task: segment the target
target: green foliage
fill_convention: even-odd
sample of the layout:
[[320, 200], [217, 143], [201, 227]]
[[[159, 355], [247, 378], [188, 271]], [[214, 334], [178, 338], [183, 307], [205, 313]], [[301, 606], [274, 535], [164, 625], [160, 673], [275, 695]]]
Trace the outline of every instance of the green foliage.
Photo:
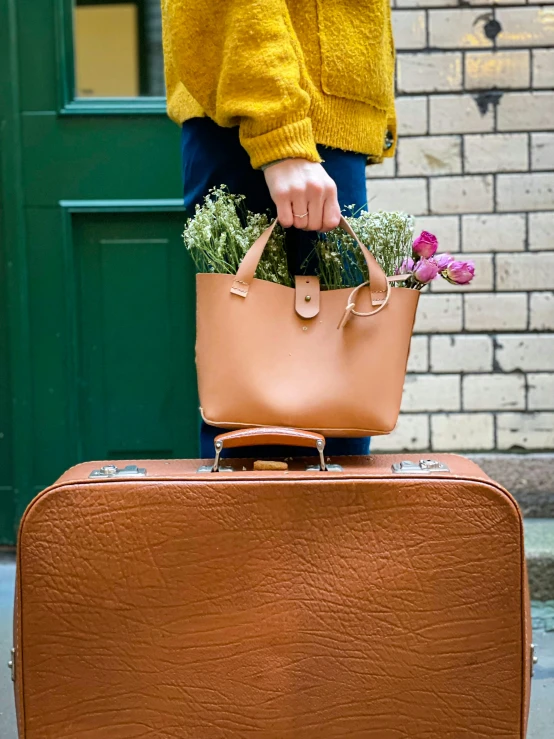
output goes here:
[[[199, 271], [204, 272], [235, 274], [248, 249], [270, 224], [268, 214], [254, 214], [244, 207], [244, 196], [230, 194], [225, 185], [210, 191], [203, 205], [197, 205], [195, 216], [188, 221], [183, 234], [184, 242]], [[360, 240], [370, 249], [387, 275], [397, 274], [403, 260], [412, 254], [414, 218], [402, 212], [354, 212], [351, 206], [347, 220]], [[314, 243], [316, 270], [324, 290], [358, 285], [368, 279], [367, 268], [361, 251], [354, 240], [339, 227], [326, 234], [322, 234]], [[256, 273], [256, 277], [288, 286], [294, 283], [287, 266], [284, 230], [277, 224], [265, 249]]]

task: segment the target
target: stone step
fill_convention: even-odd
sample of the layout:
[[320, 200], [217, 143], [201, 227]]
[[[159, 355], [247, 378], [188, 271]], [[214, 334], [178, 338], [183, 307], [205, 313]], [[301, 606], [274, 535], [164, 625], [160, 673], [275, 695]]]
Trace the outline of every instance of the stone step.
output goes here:
[[549, 518], [554, 516], [554, 453], [515, 454], [501, 453], [472, 454], [470, 458], [474, 461], [489, 475], [508, 490], [517, 500], [525, 517]]
[[528, 518], [524, 520], [525, 540], [525, 550], [528, 568], [531, 598], [534, 600], [547, 601], [554, 599], [554, 518]]

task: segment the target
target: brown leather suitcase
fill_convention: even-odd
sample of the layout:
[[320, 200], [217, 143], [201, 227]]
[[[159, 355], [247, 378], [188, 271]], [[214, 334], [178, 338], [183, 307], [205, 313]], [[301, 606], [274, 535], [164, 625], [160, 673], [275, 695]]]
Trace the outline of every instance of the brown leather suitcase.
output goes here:
[[[197, 471], [202, 463], [194, 460], [87, 463], [74, 467], [32, 501], [21, 520], [17, 561], [14, 674], [20, 738], [29, 739], [208, 739], [254, 737], [262, 739], [415, 739], [524, 738], [526, 729], [532, 662], [528, 598], [520, 511], [511, 496], [470, 461], [456, 455], [438, 455], [430, 462], [413, 455], [385, 455], [366, 458], [344, 457], [321, 471], [318, 458], [293, 460], [288, 470], [252, 470], [252, 460], [231, 461], [234, 471]], [[267, 433], [233, 432], [229, 444], [252, 443], [249, 434], [268, 442]], [[312, 443], [300, 432], [298, 443]]]

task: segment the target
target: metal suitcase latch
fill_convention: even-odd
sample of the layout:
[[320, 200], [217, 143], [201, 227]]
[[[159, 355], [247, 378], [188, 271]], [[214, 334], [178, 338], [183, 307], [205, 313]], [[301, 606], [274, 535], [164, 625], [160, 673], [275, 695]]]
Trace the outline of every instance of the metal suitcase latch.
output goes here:
[[147, 472], [145, 468], [140, 468], [135, 465], [128, 465], [121, 469], [114, 465], [105, 465], [99, 469], [95, 469], [90, 473], [89, 478], [101, 478], [124, 477], [142, 477], [146, 476]]
[[10, 668], [11, 676], [11, 680], [15, 682], [15, 648], [12, 648], [10, 654], [11, 654], [11, 658], [9, 662], [7, 663], [9, 670]]
[[449, 466], [437, 460], [429, 459], [422, 459], [417, 462], [406, 460], [392, 465], [392, 472], [399, 474], [428, 474], [434, 472], [450, 472]]

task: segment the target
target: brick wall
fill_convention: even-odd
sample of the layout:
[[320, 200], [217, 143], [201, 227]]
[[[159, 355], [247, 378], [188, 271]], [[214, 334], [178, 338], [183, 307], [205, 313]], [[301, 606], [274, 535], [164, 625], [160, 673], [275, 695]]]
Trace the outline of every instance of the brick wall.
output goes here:
[[395, 159], [368, 169], [368, 192], [371, 209], [407, 210], [417, 216], [416, 227], [436, 233], [442, 251], [458, 252], [476, 262], [476, 277], [471, 286], [457, 288], [442, 281], [421, 297], [399, 424], [393, 435], [374, 439], [373, 450], [550, 450], [554, 448], [554, 2], [537, 4], [506, 1], [496, 4], [458, 0], [392, 0], [397, 57], [397, 108], [401, 138]]

